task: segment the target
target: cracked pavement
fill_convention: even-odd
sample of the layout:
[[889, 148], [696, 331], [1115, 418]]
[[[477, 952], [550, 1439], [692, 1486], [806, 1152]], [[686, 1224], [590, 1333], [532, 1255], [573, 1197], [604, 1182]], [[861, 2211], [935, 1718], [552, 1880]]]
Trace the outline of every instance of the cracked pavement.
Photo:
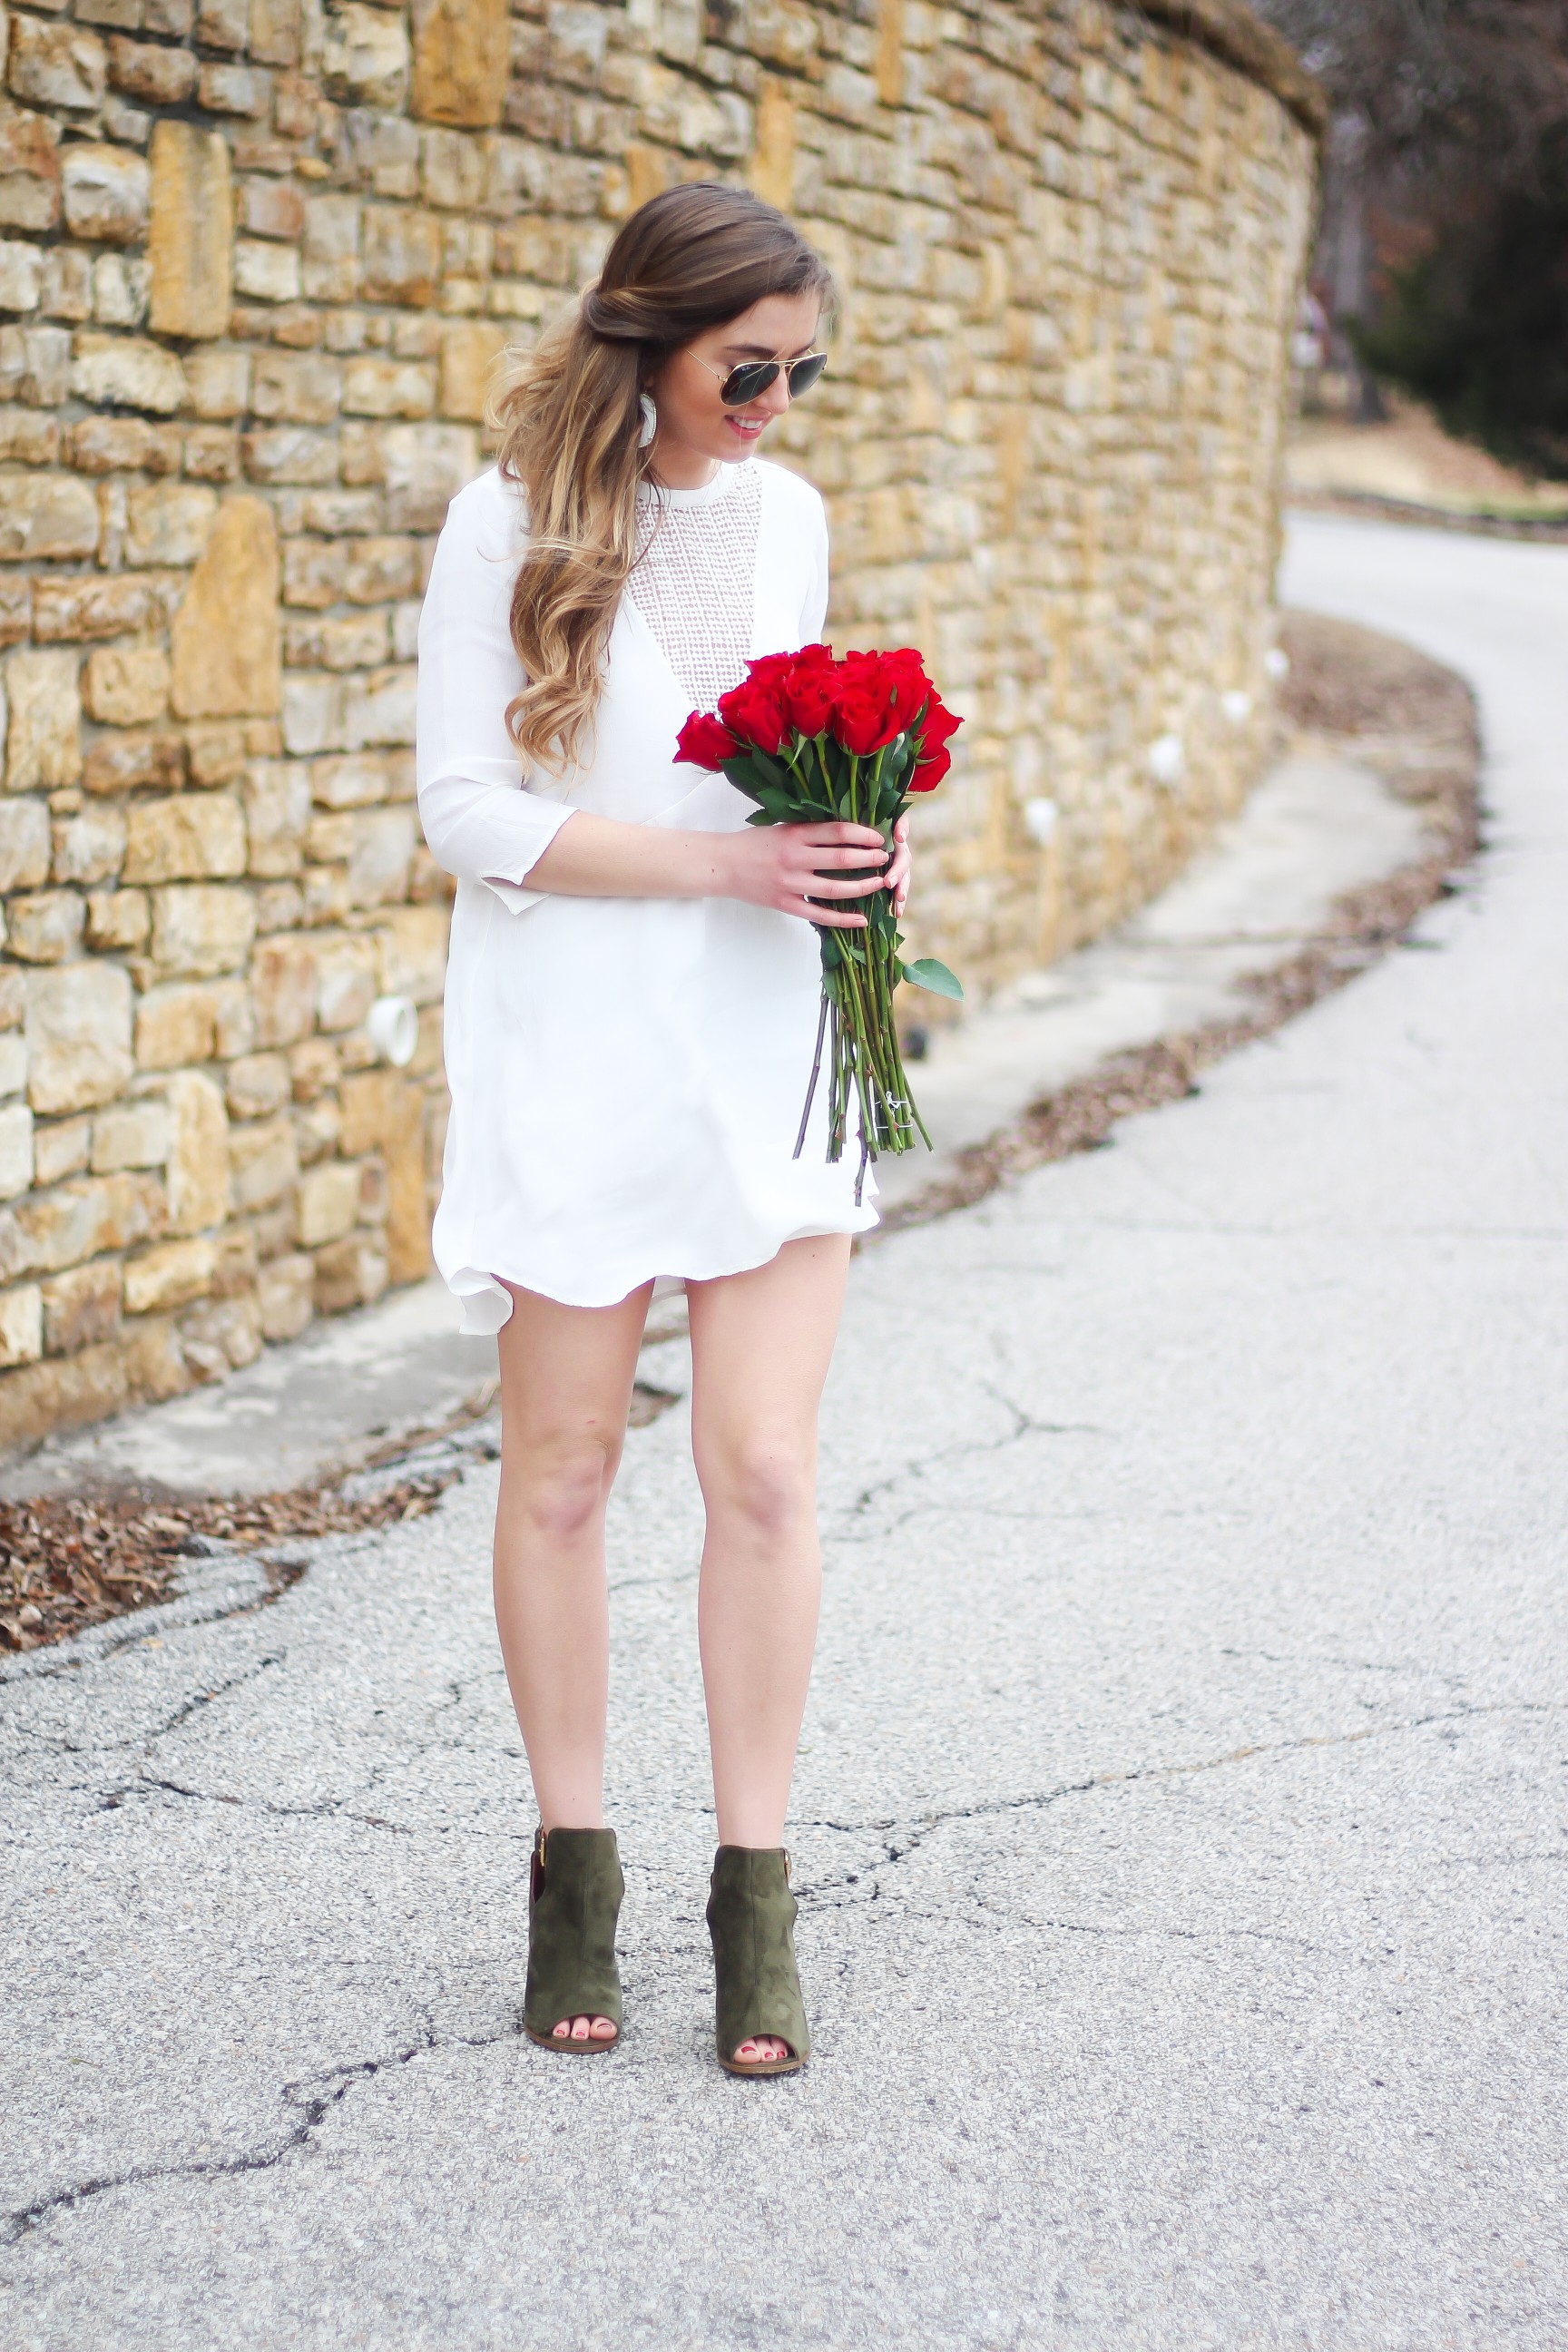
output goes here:
[[[819, 2054], [796, 2081], [736, 2084], [716, 2069], [702, 1907], [712, 1832], [693, 1622], [699, 1514], [679, 1407], [632, 1433], [611, 1526], [616, 1637], [610, 1804], [626, 1858], [626, 2045], [591, 2069], [555, 2062], [520, 2037], [530, 1799], [489, 1614], [487, 1547], [496, 1472], [479, 1453], [430, 1517], [287, 1550], [288, 1570], [214, 1554], [179, 1601], [0, 1673], [6, 1979], [0, 2330], [7, 2352], [354, 2346], [486, 2352], [869, 2346], [1556, 2352], [1568, 2332], [1562, 2099], [1568, 1714], [1563, 1635], [1568, 815], [1558, 747], [1568, 734], [1568, 552], [1313, 518], [1293, 530], [1290, 595], [1407, 637], [1476, 680], [1488, 729], [1490, 842], [1474, 871], [1387, 961], [1096, 1152], [1045, 1169], [858, 1260], [826, 1419], [824, 1634], [795, 1790], [800, 1950]], [[679, 1342], [646, 1360], [661, 1386], [685, 1387]]]

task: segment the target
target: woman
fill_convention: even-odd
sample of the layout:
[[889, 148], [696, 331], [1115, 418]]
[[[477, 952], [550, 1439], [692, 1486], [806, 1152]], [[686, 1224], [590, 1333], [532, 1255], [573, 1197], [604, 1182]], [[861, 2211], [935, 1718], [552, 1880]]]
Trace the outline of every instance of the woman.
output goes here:
[[420, 629], [418, 762], [421, 813], [433, 854], [458, 879], [445, 1006], [452, 1114], [434, 1249], [474, 1333], [500, 1332], [503, 1456], [494, 1556], [497, 1624], [537, 1798], [525, 2028], [542, 2047], [578, 2054], [614, 2047], [623, 2022], [613, 1938], [623, 1882], [601, 1801], [608, 1667], [604, 1528], [648, 1303], [659, 1286], [687, 1287], [692, 1349], [692, 1444], [707, 1515], [698, 1613], [720, 1843], [710, 1889], [721, 2063], [738, 2074], [794, 2072], [810, 2048], [795, 1966], [784, 1822], [817, 1621], [820, 1573], [814, 1507], [816, 1415], [844, 1295], [851, 1235], [876, 1221], [854, 1198], [855, 1153], [830, 1167], [820, 1107], [799, 1159], [791, 1156], [814, 1047], [820, 976], [813, 924], [865, 927], [853, 901], [884, 887], [903, 905], [910, 855], [861, 825], [747, 826], [749, 805], [725, 780], [674, 762], [681, 722], [739, 681], [750, 658], [818, 639], [826, 603], [826, 531], [817, 494], [755, 453], [767, 426], [817, 378], [831, 283], [826, 266], [782, 215], [743, 190], [700, 184], [666, 192], [627, 219], [574, 315], [545, 339], [500, 406], [501, 462], [454, 500], [437, 550]]

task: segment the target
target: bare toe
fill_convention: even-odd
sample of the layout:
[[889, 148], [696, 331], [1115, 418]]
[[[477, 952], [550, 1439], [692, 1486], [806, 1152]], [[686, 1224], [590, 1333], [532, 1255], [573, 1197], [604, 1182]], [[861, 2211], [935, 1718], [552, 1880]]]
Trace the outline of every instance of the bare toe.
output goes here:
[[552, 2030], [552, 2038], [561, 2039], [569, 2038], [572, 2029], [571, 2020], [564, 2020], [558, 2022]]
[[589, 2037], [591, 2021], [584, 2014], [573, 2020], [572, 2035], [573, 2040], [583, 2041]]
[[590, 2031], [593, 2038], [603, 2041], [612, 2040], [616, 2036], [617, 2030], [613, 2021], [600, 2015], [593, 2020]]

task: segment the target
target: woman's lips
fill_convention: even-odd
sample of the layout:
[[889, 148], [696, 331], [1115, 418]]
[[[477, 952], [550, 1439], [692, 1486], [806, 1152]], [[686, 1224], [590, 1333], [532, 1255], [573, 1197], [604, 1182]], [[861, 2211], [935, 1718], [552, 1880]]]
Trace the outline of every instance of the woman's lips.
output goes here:
[[751, 418], [732, 416], [725, 419], [726, 424], [742, 437], [749, 440], [758, 437], [769, 421], [765, 418]]

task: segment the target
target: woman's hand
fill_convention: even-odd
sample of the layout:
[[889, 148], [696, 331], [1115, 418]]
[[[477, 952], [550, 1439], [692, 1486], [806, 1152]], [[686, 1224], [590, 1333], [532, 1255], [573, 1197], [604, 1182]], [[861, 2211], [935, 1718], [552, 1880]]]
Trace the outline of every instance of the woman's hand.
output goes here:
[[[723, 837], [727, 855], [722, 895], [798, 916], [822, 928], [866, 928], [867, 917], [847, 905], [840, 912], [817, 901], [858, 899], [890, 885], [902, 856], [903, 889], [908, 892], [908, 846], [896, 850], [890, 864], [881, 835], [872, 827], [838, 821], [751, 827]], [[901, 820], [894, 838], [908, 828]]]

